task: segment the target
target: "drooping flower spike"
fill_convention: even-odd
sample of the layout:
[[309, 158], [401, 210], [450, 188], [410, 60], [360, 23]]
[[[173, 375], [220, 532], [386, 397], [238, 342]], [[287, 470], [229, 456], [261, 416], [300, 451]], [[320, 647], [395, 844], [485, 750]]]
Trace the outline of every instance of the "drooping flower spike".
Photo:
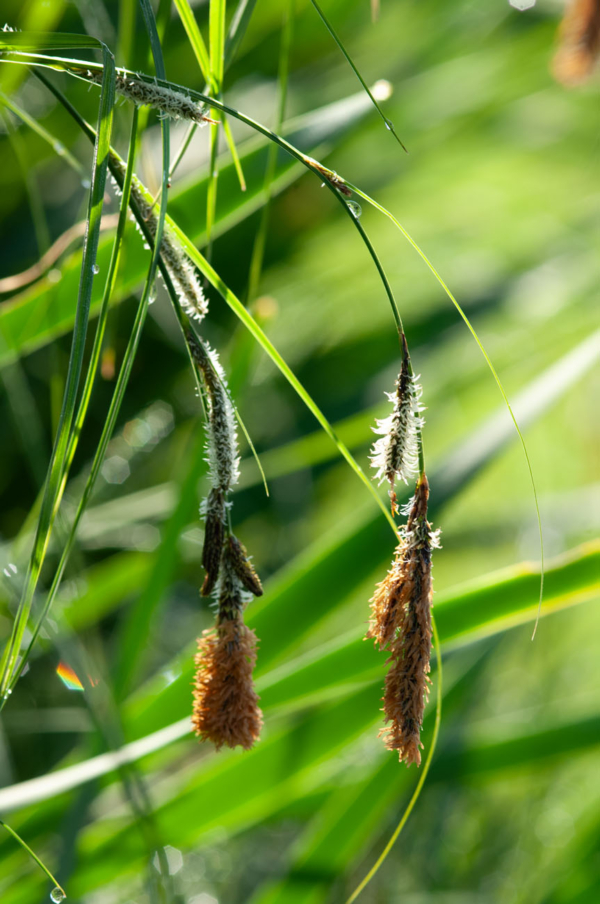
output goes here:
[[402, 511], [409, 516], [406, 526], [402, 529], [393, 564], [384, 581], [379, 584], [371, 601], [371, 618], [366, 637], [374, 639], [379, 648], [389, 652], [389, 668], [385, 681], [383, 707], [386, 725], [380, 732], [388, 749], [398, 750], [400, 762], [421, 764], [421, 746], [420, 735], [430, 682], [429, 675], [432, 637], [431, 620], [432, 587], [431, 570], [431, 550], [439, 545], [439, 532], [432, 530], [427, 518], [429, 487], [424, 473], [417, 483], [415, 496]]
[[229, 523], [230, 502], [226, 499], [239, 479], [239, 453], [234, 408], [217, 354], [188, 330], [186, 340], [201, 378], [207, 405], [207, 458], [211, 488], [200, 509], [206, 521], [202, 561], [206, 575], [201, 591], [202, 596], [214, 595], [217, 608], [216, 627], [204, 633], [198, 644], [192, 721], [197, 735], [203, 740], [211, 740], [218, 749], [222, 746], [251, 748], [260, 735], [262, 717], [252, 679], [257, 643], [256, 635], [244, 625], [243, 610], [250, 599], [263, 593], [262, 584], [243, 545], [232, 532]]

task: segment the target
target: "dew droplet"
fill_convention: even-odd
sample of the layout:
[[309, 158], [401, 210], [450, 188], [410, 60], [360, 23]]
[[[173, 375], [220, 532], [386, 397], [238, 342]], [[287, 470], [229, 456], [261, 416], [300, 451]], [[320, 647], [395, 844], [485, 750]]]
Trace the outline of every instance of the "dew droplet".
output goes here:
[[8, 688], [5, 692], [2, 699], [7, 700], [12, 693], [12, 689]]
[[389, 131], [393, 131], [393, 123], [389, 120], [385, 120], [385, 126]]
[[51, 891], [50, 896], [51, 901], [55, 904], [61, 904], [62, 900], [63, 902], [67, 896], [63, 889], [57, 886]]
[[95, 275], [97, 275], [100, 271], [99, 265], [95, 264], [92, 267], [92, 273]]
[[362, 213], [362, 209], [360, 205], [354, 201], [347, 201], [347, 205], [353, 215], [356, 219], [360, 218]]
[[87, 190], [91, 187], [91, 183], [89, 179], [86, 178], [81, 180], [81, 184], [83, 188]]

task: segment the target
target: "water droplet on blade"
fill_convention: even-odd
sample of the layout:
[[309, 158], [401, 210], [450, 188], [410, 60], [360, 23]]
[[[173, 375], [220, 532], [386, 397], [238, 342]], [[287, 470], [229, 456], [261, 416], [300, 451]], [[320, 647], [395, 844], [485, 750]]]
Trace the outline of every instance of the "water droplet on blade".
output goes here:
[[50, 896], [51, 901], [55, 904], [60, 904], [60, 902], [64, 901], [67, 896], [63, 889], [57, 886], [51, 891]]
[[91, 183], [90, 180], [86, 179], [82, 179], [81, 182], [82, 187], [87, 190], [91, 187]]
[[360, 218], [362, 213], [362, 209], [360, 205], [354, 201], [347, 201], [347, 205], [353, 215], [356, 219]]
[[93, 274], [97, 275], [99, 273], [100, 269], [98, 265], [96, 264], [95, 263], [92, 267], [92, 270]]

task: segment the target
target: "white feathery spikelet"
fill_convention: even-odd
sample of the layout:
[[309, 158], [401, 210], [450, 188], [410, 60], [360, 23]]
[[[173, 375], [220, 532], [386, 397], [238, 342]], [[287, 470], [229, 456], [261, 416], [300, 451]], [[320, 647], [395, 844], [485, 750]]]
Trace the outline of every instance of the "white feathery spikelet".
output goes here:
[[207, 461], [209, 465], [209, 475], [213, 488], [226, 496], [230, 493], [233, 487], [239, 481], [239, 452], [235, 410], [228, 391], [226, 378], [220, 363], [217, 352], [205, 344], [201, 344], [192, 333], [187, 333], [187, 339], [192, 355], [202, 374], [208, 402]]
[[[120, 95], [130, 100], [140, 106], [150, 106], [160, 111], [163, 115], [173, 119], [185, 119], [196, 123], [201, 126], [216, 122], [207, 115], [208, 108], [204, 105], [195, 101], [183, 91], [170, 88], [132, 76], [121, 70], [117, 70], [115, 78], [115, 91]], [[102, 83], [102, 70], [82, 70], [76, 69], [77, 74], [81, 75], [94, 83], [98, 84]]]
[[404, 505], [400, 506], [401, 514], [408, 518], [408, 523], [400, 528], [399, 532], [401, 539], [404, 543], [406, 549], [411, 550], [421, 549], [426, 547], [431, 550], [441, 548], [441, 529], [432, 529], [430, 524], [425, 517], [419, 518], [412, 518], [411, 515], [417, 507], [417, 494], [415, 494]]
[[214, 486], [219, 488], [227, 495], [239, 479], [239, 452], [235, 411], [228, 391], [226, 378], [215, 350], [207, 348], [209, 359], [216, 377], [209, 390], [209, 418], [210, 426], [207, 444], [207, 458], [210, 468], [210, 478]]
[[408, 358], [404, 357], [394, 393], [385, 393], [394, 405], [392, 413], [386, 418], [377, 420], [373, 431], [381, 437], [373, 445], [370, 461], [372, 466], [377, 472], [375, 476], [380, 483], [387, 479], [390, 485], [390, 491], [392, 495], [396, 480], [402, 480], [406, 483], [418, 471], [418, 431], [422, 429], [425, 421], [420, 413], [424, 410], [420, 402], [422, 391], [415, 376], [410, 373]]
[[184, 251], [168, 225], [164, 228], [162, 249], [163, 259], [168, 269], [182, 308], [189, 317], [200, 322], [208, 312], [208, 302], [200, 281], [197, 270]]

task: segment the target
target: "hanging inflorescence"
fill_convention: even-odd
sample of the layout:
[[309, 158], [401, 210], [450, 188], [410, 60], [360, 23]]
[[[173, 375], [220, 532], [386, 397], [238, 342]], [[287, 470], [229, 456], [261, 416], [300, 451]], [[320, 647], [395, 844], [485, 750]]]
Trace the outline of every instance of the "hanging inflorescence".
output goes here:
[[244, 623], [243, 612], [248, 601], [263, 594], [261, 582], [244, 547], [231, 530], [229, 522], [230, 502], [228, 497], [239, 478], [239, 459], [235, 411], [217, 354], [188, 330], [186, 339], [201, 379], [207, 407], [207, 433], [206, 452], [211, 488], [200, 509], [206, 522], [202, 561], [206, 574], [201, 593], [204, 597], [213, 593], [217, 610], [216, 625], [199, 639], [194, 686], [193, 726], [200, 739], [213, 741], [218, 749], [222, 746], [250, 748], [259, 737], [262, 718], [252, 680], [252, 672], [256, 657], [257, 637]]
[[[251, 598], [262, 595], [262, 586], [245, 549], [232, 532], [229, 497], [239, 478], [239, 453], [235, 410], [217, 353], [187, 327], [184, 336], [200, 378], [207, 420], [206, 460], [209, 466], [210, 489], [199, 508], [205, 523], [202, 563], [205, 573], [200, 595], [215, 597], [216, 624], [199, 639], [194, 684], [193, 723], [197, 736], [221, 746], [250, 748], [258, 738], [263, 721], [252, 679], [257, 643], [256, 635], [244, 623], [243, 611]], [[429, 488], [423, 464], [421, 389], [413, 372], [405, 335], [401, 329], [402, 363], [393, 393], [386, 393], [394, 408], [388, 417], [377, 420], [374, 431], [379, 437], [372, 447], [371, 462], [379, 482], [388, 481], [393, 516], [397, 512], [396, 485], [418, 475], [413, 499], [401, 510], [408, 520], [398, 531], [398, 542], [392, 566], [371, 600], [371, 616], [367, 636], [389, 654], [383, 701], [385, 725], [380, 732], [389, 750], [397, 750], [401, 762], [421, 764], [421, 731], [428, 694], [432, 635], [431, 609], [432, 599], [431, 552], [440, 542], [427, 519]], [[199, 321], [209, 308], [196, 270], [168, 222], [164, 229], [160, 254], [183, 312]], [[151, 240], [157, 236], [158, 220], [154, 205], [134, 176], [131, 191], [133, 204]], [[348, 194], [345, 183], [338, 175], [311, 160], [314, 168], [344, 195]], [[111, 164], [122, 181], [124, 166], [117, 157]]]
[[[206, 415], [206, 459], [209, 466], [210, 491], [199, 507], [206, 524], [202, 556], [205, 578], [200, 592], [203, 597], [213, 595], [217, 612], [215, 627], [199, 638], [193, 696], [193, 727], [199, 738], [213, 742], [218, 749], [222, 746], [250, 748], [259, 737], [262, 717], [252, 679], [257, 643], [256, 635], [244, 623], [244, 609], [249, 600], [263, 593], [261, 582], [244, 547], [231, 530], [229, 497], [239, 478], [239, 453], [235, 410], [217, 353], [187, 326], [184, 331], [190, 354], [199, 374]], [[173, 286], [179, 307], [189, 317], [199, 322], [208, 311], [208, 303], [196, 269], [179, 241], [175, 230], [165, 223], [160, 249], [162, 264]], [[155, 240], [158, 232], [158, 210], [135, 175], [131, 184], [131, 198], [137, 225], [146, 239]], [[111, 151], [111, 168], [118, 190], [122, 189], [125, 173], [124, 162]]]
[[413, 498], [401, 510], [408, 520], [398, 532], [399, 541], [391, 568], [385, 578], [377, 587], [371, 602], [371, 616], [366, 637], [374, 640], [377, 646], [389, 654], [383, 701], [385, 726], [380, 732], [388, 749], [398, 751], [400, 761], [420, 765], [422, 744], [420, 738], [425, 706], [429, 694], [432, 635], [431, 616], [432, 593], [431, 550], [439, 545], [439, 532], [433, 531], [427, 519], [429, 487], [420, 452], [424, 422], [422, 415], [421, 390], [413, 374], [405, 336], [401, 334], [403, 358], [394, 393], [386, 393], [394, 406], [389, 417], [377, 421], [376, 433], [381, 435], [372, 448], [371, 462], [379, 481], [388, 480], [393, 515], [397, 510], [395, 486], [398, 481], [406, 483], [415, 473], [419, 474]]

